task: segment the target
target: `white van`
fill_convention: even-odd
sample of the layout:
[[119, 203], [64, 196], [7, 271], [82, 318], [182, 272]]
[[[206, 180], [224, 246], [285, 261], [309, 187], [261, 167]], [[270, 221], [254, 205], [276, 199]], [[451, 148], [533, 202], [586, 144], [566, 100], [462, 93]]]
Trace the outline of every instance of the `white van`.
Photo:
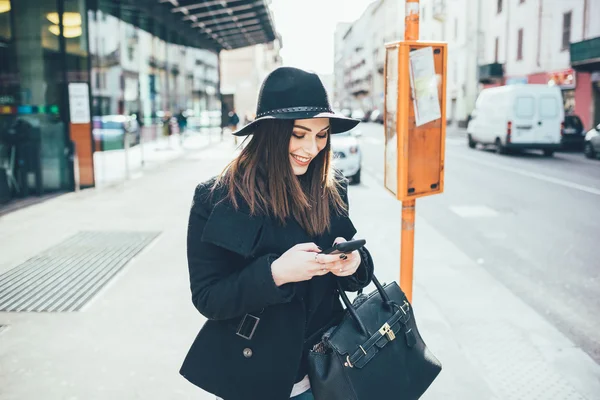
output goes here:
[[498, 153], [504, 153], [510, 150], [533, 149], [543, 150], [546, 156], [550, 156], [561, 147], [561, 137], [564, 114], [561, 90], [555, 86], [532, 84], [520, 84], [484, 89], [480, 94], [467, 129], [469, 147], [475, 148], [478, 143], [486, 145], [491, 144], [495, 145]]

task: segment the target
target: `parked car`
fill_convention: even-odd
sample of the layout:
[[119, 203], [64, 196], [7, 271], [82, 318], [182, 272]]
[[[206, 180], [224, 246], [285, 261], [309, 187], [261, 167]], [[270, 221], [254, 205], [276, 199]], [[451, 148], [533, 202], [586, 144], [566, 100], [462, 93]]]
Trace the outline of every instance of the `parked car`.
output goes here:
[[374, 109], [369, 118], [369, 121], [378, 123], [383, 124], [383, 114], [380, 110]]
[[340, 112], [343, 116], [347, 117], [351, 117], [352, 113], [352, 110], [345, 108], [346, 109], [342, 109]]
[[361, 180], [361, 175], [362, 155], [358, 139], [361, 135], [360, 131], [356, 128], [347, 132], [336, 134], [331, 136], [331, 144], [334, 157], [333, 161], [334, 167], [341, 171], [345, 177], [349, 178], [352, 183], [358, 184]]
[[361, 121], [364, 119], [365, 115], [364, 111], [363, 111], [359, 109], [354, 109], [351, 114], [351, 118], [357, 119]]
[[586, 157], [591, 159], [596, 158], [600, 155], [600, 123], [596, 127], [587, 132], [584, 142], [584, 153]]
[[495, 145], [498, 153], [505, 153], [511, 150], [519, 150], [532, 149], [542, 150], [546, 156], [552, 156], [555, 151], [561, 149], [561, 127], [564, 120], [564, 112], [561, 92], [559, 88], [554, 86], [531, 84], [523, 84], [484, 89], [479, 96], [467, 128], [468, 146], [474, 149], [478, 143], [486, 145]]
[[586, 133], [583, 124], [580, 118], [576, 115], [571, 114], [565, 116], [564, 125], [562, 131], [561, 143], [564, 149], [575, 148], [579, 150], [583, 149]]
[[107, 115], [105, 116], [97, 116], [93, 118], [93, 125], [92, 134], [95, 141], [101, 143], [101, 151], [124, 149], [124, 141], [126, 133], [129, 143], [130, 148], [140, 143], [140, 126], [134, 116], [116, 115]]

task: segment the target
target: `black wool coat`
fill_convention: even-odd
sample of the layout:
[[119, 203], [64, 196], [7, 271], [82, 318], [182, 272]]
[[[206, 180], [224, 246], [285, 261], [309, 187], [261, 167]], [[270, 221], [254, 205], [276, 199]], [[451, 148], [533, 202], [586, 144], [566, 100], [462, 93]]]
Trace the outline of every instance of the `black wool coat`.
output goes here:
[[[189, 270], [193, 303], [200, 313], [208, 319], [196, 337], [179, 372], [192, 383], [226, 400], [280, 400], [289, 399], [292, 387], [306, 369], [305, 352], [319, 341], [322, 333], [336, 321], [343, 312], [334, 279], [339, 279], [345, 291], [357, 291], [370, 283], [373, 272], [373, 263], [367, 249], [361, 249], [361, 264], [355, 275], [339, 278], [330, 273], [306, 282], [290, 283], [276, 287], [271, 272], [271, 263], [290, 248], [299, 243], [313, 242], [322, 248], [329, 248], [337, 237], [352, 239], [356, 231], [348, 216], [335, 214], [331, 218], [331, 229], [319, 237], [310, 237], [293, 218], [284, 225], [269, 217], [250, 216], [248, 208], [242, 201], [237, 211], [225, 197], [225, 189], [218, 189], [211, 197], [212, 179], [197, 186], [190, 214], [187, 241]], [[247, 313], [260, 318], [253, 336], [250, 340], [237, 335], [240, 323]], [[347, 204], [347, 180], [339, 193]]]

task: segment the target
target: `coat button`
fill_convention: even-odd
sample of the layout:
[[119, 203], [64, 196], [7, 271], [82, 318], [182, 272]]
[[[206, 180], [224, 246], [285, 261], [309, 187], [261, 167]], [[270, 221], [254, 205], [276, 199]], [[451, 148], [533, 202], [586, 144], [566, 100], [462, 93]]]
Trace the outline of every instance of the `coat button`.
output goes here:
[[250, 348], [246, 348], [243, 350], [243, 354], [245, 358], [251, 358], [253, 354], [252, 350]]

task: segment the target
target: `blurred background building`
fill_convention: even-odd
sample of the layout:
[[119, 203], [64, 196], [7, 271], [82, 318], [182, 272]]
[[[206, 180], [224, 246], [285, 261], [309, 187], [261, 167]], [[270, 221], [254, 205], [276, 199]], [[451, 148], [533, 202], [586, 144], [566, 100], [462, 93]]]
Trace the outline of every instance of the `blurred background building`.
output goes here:
[[[254, 92], [263, 75], [280, 62], [277, 52], [280, 44], [266, 0], [207, 1], [197, 0], [0, 0], [0, 176], [0, 191], [19, 197], [27, 196], [31, 189], [38, 194], [72, 190], [75, 186], [73, 156], [76, 149], [79, 160], [81, 187], [94, 187], [94, 152], [103, 150], [103, 145], [92, 132], [112, 126], [138, 126], [140, 136], [151, 141], [167, 131], [162, 126], [170, 124], [170, 117], [184, 114], [198, 127], [221, 126], [221, 76], [230, 86], [232, 69], [223, 67], [219, 54], [245, 48], [237, 54], [252, 54], [253, 60], [247, 70]], [[242, 103], [244, 82], [234, 86]]]
[[335, 98], [333, 102], [336, 107], [347, 113], [352, 110], [360, 110], [364, 112], [376, 109], [383, 109], [383, 66], [385, 57], [384, 44], [389, 41], [400, 40], [404, 33], [403, 11], [404, 7], [403, 3], [393, 0], [382, 0], [371, 3], [358, 20], [350, 24], [338, 24], [335, 36], [334, 47], [335, 57], [334, 74], [335, 78], [334, 87]]
[[[579, 115], [587, 129], [600, 123], [600, 27], [591, 16], [600, 15], [600, 2], [592, 0], [574, 0], [564, 1], [541, 0], [420, 0], [420, 40], [448, 41], [447, 98], [447, 116], [449, 124], [465, 127], [480, 91], [487, 87], [523, 83], [537, 83], [557, 85], [562, 89], [565, 112]], [[334, 88], [334, 103], [339, 109], [356, 110], [366, 113], [383, 109], [383, 43], [403, 39], [404, 6], [395, 0], [379, 0], [372, 3], [359, 19], [349, 24], [339, 24], [335, 35]]]
[[256, 110], [258, 93], [265, 77], [274, 69], [282, 65], [282, 60], [279, 53], [282, 46], [282, 39], [278, 36], [275, 40], [269, 43], [233, 50], [222, 51], [220, 55], [221, 67], [221, 90], [223, 102], [222, 107], [222, 114], [224, 118], [230, 110], [234, 109], [243, 123], [244, 118], [253, 119]]

